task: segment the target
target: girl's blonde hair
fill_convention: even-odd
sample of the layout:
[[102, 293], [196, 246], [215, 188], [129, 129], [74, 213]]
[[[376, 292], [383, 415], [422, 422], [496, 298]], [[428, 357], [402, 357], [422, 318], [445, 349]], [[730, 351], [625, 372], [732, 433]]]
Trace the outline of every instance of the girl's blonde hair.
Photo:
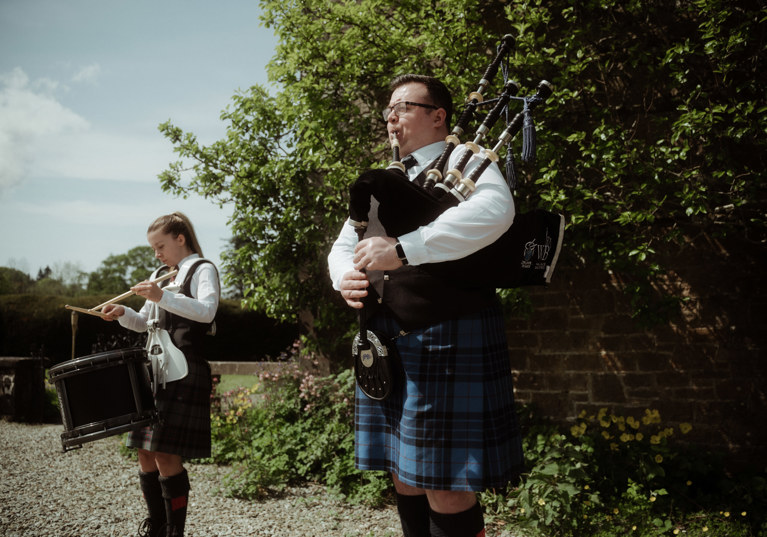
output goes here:
[[147, 234], [159, 230], [165, 234], [172, 234], [174, 238], [180, 235], [184, 236], [187, 244], [193, 253], [197, 253], [200, 257], [204, 257], [191, 222], [182, 212], [173, 212], [173, 213], [159, 217], [148, 227]]

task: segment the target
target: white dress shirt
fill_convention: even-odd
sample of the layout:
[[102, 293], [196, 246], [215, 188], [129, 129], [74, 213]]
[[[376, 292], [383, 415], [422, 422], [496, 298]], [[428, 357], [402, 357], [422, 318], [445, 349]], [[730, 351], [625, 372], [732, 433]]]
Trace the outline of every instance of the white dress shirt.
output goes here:
[[[199, 266], [194, 273], [190, 285], [191, 298], [180, 294], [180, 288], [192, 264], [201, 257], [197, 254], [192, 254], [182, 260], [179, 264], [179, 272], [174, 276], [174, 280], [164, 288], [162, 298], [157, 304], [162, 309], [193, 321], [204, 323], [209, 323], [213, 321], [218, 307], [220, 296], [220, 285], [217, 271], [212, 263], [205, 263]], [[118, 318], [120, 325], [126, 328], [139, 332], [147, 331], [147, 324], [153, 303], [147, 299], [139, 312], [126, 306], [124, 315]]]
[[[467, 200], [446, 210], [432, 222], [398, 238], [409, 263], [415, 265], [447, 261], [462, 258], [496, 241], [512, 224], [515, 212], [511, 192], [497, 165], [493, 163], [485, 170], [476, 184], [476, 189]], [[340, 282], [344, 274], [354, 269], [353, 264], [354, 249], [358, 241], [357, 234], [347, 220], [332, 248], [328, 258], [329, 270], [334, 289], [340, 290]], [[427, 166], [442, 153], [446, 144], [442, 141], [421, 148], [411, 153], [419, 163], [406, 171], [412, 181]], [[471, 158], [463, 173], [467, 178], [484, 157], [484, 150]], [[452, 151], [447, 170], [454, 167], [463, 154], [464, 146], [460, 145]]]

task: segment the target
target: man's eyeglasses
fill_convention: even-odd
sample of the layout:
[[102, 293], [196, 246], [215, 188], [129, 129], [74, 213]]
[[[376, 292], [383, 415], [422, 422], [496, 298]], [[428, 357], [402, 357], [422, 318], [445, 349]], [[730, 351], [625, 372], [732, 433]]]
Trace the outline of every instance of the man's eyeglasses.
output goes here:
[[437, 110], [439, 107], [433, 105], [413, 102], [407, 101], [402, 101], [384, 109], [382, 114], [385, 121], [388, 121], [388, 117], [393, 111], [398, 117], [408, 111], [408, 106], [418, 106], [420, 107]]

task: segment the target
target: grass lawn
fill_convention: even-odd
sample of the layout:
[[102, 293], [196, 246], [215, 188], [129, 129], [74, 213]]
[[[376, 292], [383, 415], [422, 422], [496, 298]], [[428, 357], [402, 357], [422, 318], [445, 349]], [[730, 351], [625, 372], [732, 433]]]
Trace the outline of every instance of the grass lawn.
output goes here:
[[241, 387], [250, 388], [258, 382], [258, 376], [254, 375], [222, 375], [216, 392], [221, 395], [227, 392]]

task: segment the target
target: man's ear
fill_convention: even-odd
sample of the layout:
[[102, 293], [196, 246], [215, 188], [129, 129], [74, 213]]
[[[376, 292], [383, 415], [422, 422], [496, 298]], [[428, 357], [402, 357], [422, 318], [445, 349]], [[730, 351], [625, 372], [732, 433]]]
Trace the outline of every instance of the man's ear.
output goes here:
[[432, 115], [434, 123], [434, 127], [439, 128], [443, 126], [448, 127], [445, 122], [446, 120], [446, 112], [444, 108], [439, 108], [434, 111]]

